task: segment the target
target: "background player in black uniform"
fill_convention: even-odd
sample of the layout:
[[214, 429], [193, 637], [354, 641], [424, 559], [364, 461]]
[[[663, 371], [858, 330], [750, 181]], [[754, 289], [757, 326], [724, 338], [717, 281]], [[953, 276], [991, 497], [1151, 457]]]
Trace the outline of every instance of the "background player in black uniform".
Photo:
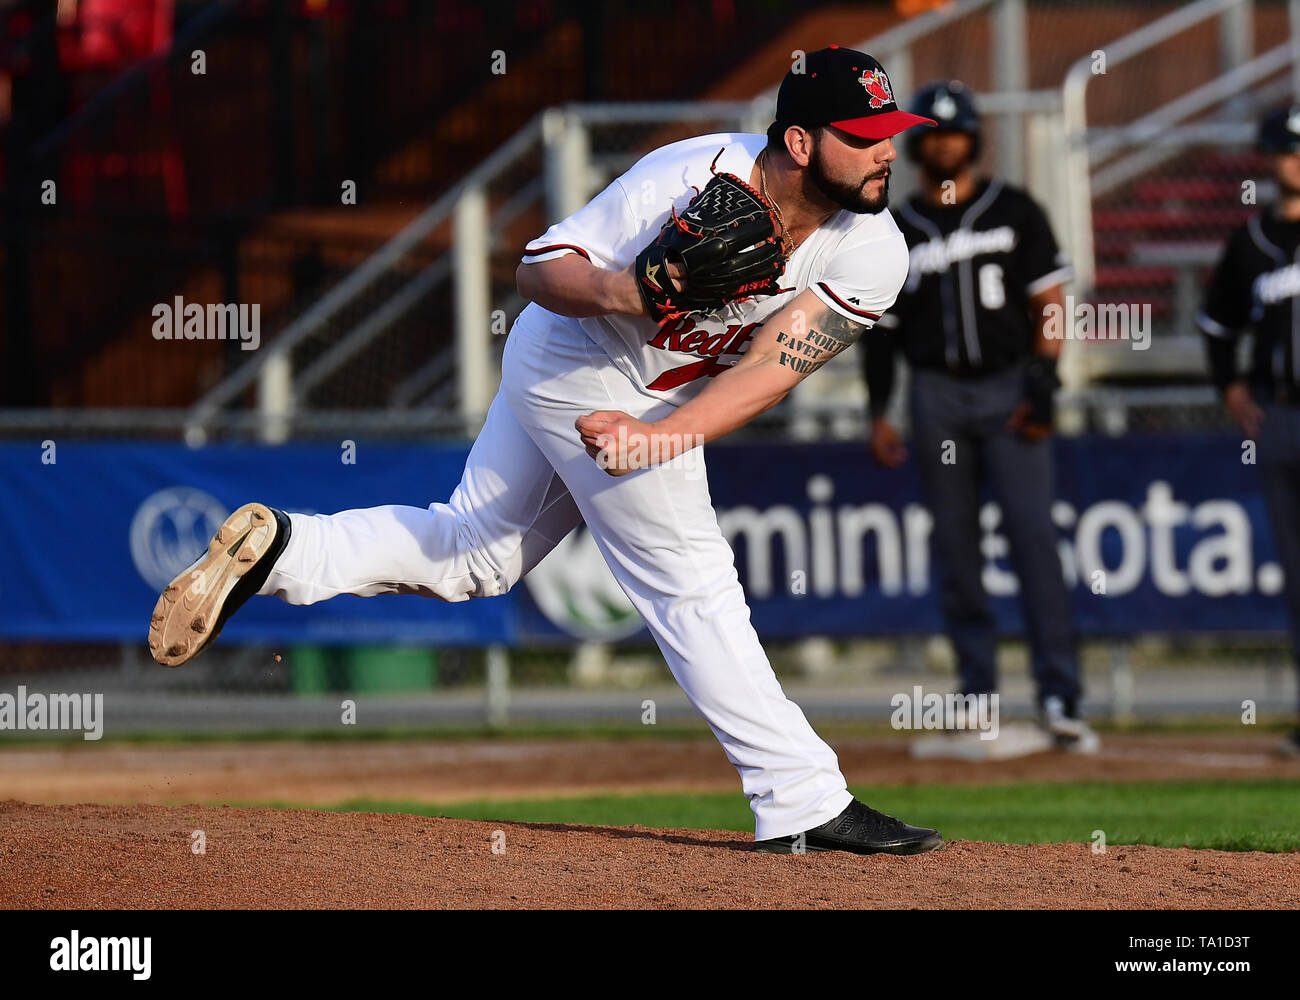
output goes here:
[[[1247, 436], [1257, 442], [1257, 461], [1278, 555], [1282, 565], [1296, 661], [1300, 668], [1300, 105], [1275, 111], [1260, 122], [1260, 147], [1274, 155], [1274, 171], [1279, 190], [1278, 202], [1262, 209], [1230, 237], [1213, 276], [1199, 320], [1206, 342], [1211, 379], [1221, 393], [1225, 408]], [[1236, 340], [1248, 328], [1254, 331], [1252, 359], [1248, 373], [1237, 372]], [[1285, 743], [1289, 752], [1300, 753], [1300, 732], [1298, 728]]]
[[872, 419], [870, 451], [884, 465], [895, 468], [907, 456], [899, 434], [884, 415], [893, 390], [895, 351], [901, 352], [911, 367], [912, 436], [927, 505], [932, 510], [941, 607], [958, 662], [963, 694], [993, 693], [997, 686], [995, 621], [983, 586], [979, 490], [988, 481], [1002, 512], [1000, 530], [1008, 539], [1031, 649], [1042, 723], [1057, 743], [1082, 752], [1095, 752], [1100, 741], [1079, 716], [1081, 689], [1071, 609], [1050, 514], [1053, 496], [1050, 444], [1060, 342], [1043, 336], [1046, 306], [1062, 303], [1062, 284], [1071, 276], [1042, 210], [1027, 194], [996, 179], [978, 180], [973, 171], [981, 136], [971, 93], [958, 80], [926, 86], [915, 97], [912, 110], [938, 121], [938, 127], [908, 138], [908, 153], [920, 165], [919, 192], [895, 213], [910, 248], [910, 274], [896, 304], [878, 324], [863, 353]]

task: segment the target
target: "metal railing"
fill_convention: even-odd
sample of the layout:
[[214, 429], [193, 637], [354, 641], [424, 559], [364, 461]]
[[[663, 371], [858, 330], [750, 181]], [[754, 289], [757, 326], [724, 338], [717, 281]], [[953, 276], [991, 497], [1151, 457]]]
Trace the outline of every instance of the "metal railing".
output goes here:
[[[1085, 295], [1095, 283], [1095, 255], [1092, 237], [1092, 203], [1096, 194], [1133, 175], [1132, 168], [1103, 178], [1100, 189], [1093, 179], [1093, 165], [1127, 145], [1148, 141], [1176, 124], [1225, 100], [1277, 69], [1277, 49], [1248, 62], [1248, 37], [1238, 24], [1253, 8], [1253, 0], [1197, 0], [1078, 59], [1067, 72], [1062, 85], [1062, 103], [1067, 146], [1065, 169], [1068, 178], [1069, 230], [1077, 286]], [[1089, 126], [1087, 107], [1088, 87], [1105, 73], [1097, 72], [1099, 52], [1106, 72], [1209, 19], [1227, 17], [1220, 21], [1220, 48], [1229, 64], [1221, 77], [1120, 128], [1101, 130]]]
[[[679, 123], [713, 122], [718, 128], [762, 132], [774, 112], [775, 86], [750, 101], [569, 105], [541, 112], [178, 418], [119, 411], [118, 418], [143, 420], [141, 430], [180, 426], [195, 446], [222, 432], [244, 433], [253, 426], [262, 440], [275, 443], [306, 427], [381, 425], [380, 413], [413, 409], [412, 416], [386, 419], [394, 425], [475, 433], [492, 396], [496, 380], [493, 317], [523, 304], [498, 276], [493, 300], [491, 259], [510, 223], [543, 204], [550, 220], [568, 215], [646, 149], [663, 143], [659, 133]], [[1094, 195], [1140, 164], [1132, 145], [1141, 142], [1147, 157], [1160, 156], [1176, 135], [1189, 142], [1210, 126], [1203, 122], [1179, 124], [1267, 77], [1288, 60], [1284, 46], [1237, 65], [1221, 77], [1120, 128], [1087, 126], [1088, 56], [1076, 61], [1060, 91], [995, 90], [977, 95], [979, 111], [996, 119], [998, 172], [1021, 180], [1046, 208], [1065, 238], [1086, 291], [1093, 279], [1091, 204]], [[886, 63], [900, 98], [911, 89], [912, 56], [930, 35], [981, 12], [995, 19], [991, 48], [998, 81], [1013, 81], [1024, 77], [1024, 0], [959, 0], [858, 43]], [[314, 403], [308, 397], [419, 311], [436, 294], [448, 303], [452, 341], [420, 344], [424, 356], [386, 390], [385, 409], [339, 406], [324, 393]], [[1201, 20], [1230, 13], [1236, 18], [1251, 0], [1199, 0], [1104, 47], [1112, 68]], [[828, 407], [849, 411], [863, 402], [855, 363], [851, 359], [818, 380], [817, 392], [792, 395], [792, 419], [825, 420]], [[1219, 134], [1246, 141], [1246, 126], [1229, 122]], [[491, 198], [489, 187], [510, 175], [509, 196]], [[258, 403], [251, 411], [237, 405], [252, 390]], [[624, 133], [612, 142], [605, 135], [642, 129], [631, 142]], [[414, 412], [423, 404], [435, 403], [436, 416]], [[425, 254], [433, 236], [446, 249]], [[1224, 38], [1238, 39], [1225, 21]]]
[[[448, 358], [436, 354], [400, 386], [396, 394], [407, 406], [433, 376], [455, 372], [457, 387], [457, 414], [464, 432], [473, 434], [486, 412], [496, 383], [488, 259], [508, 224], [544, 200], [550, 218], [564, 217], [585, 203], [603, 174], [628, 166], [636, 154], [602, 159], [598, 167], [588, 149], [588, 131], [595, 126], [713, 121], [741, 128], [753, 110], [748, 102], [694, 102], [682, 104], [570, 105], [542, 112], [430, 206], [274, 339], [270, 346], [199, 399], [185, 420], [186, 440], [200, 445], [213, 427], [223, 423], [222, 410], [255, 384], [266, 442], [284, 441], [294, 413], [309, 392], [353, 359], [441, 284], [453, 283], [455, 343]], [[434, 259], [297, 371], [292, 364], [295, 351], [305, 345], [392, 271], [434, 232], [450, 224], [451, 249]], [[492, 212], [486, 189], [526, 157], [539, 154], [543, 167], [543, 181], [527, 185]]]
[[[454, 373], [456, 413], [466, 433], [474, 434], [490, 401], [495, 380], [488, 262], [496, 238], [509, 220], [545, 198], [549, 218], [561, 218], [580, 208], [601, 184], [635, 159], [636, 150], [592, 154], [592, 129], [707, 121], [729, 129], [762, 132], [773, 115], [777, 87], [773, 86], [752, 101], [565, 106], [544, 111], [284, 330], [263, 351], [203, 396], [184, 420], [188, 441], [201, 444], [215, 427], [225, 426], [224, 410], [255, 385], [264, 441], [283, 441], [308, 393], [378, 338], [439, 285], [453, 285], [455, 344], [443, 355], [435, 354], [392, 394], [407, 406], [419, 392]], [[1024, 94], [1025, 65], [1024, 0], [961, 0], [893, 27], [859, 44], [887, 62], [898, 95], [911, 91], [912, 48], [935, 31], [982, 11], [995, 11], [994, 59], [999, 81], [1011, 92], [983, 96], [981, 107], [998, 116], [1005, 141], [997, 143], [1001, 160], [1015, 159], [1007, 171], [1016, 176], [1023, 174], [1023, 130], [1017, 116], [1057, 114], [1052, 93]], [[450, 224], [452, 249], [409, 278], [371, 313], [348, 327], [302, 366], [294, 363], [295, 352], [319, 339], [323, 327], [340, 317], [431, 234]], [[485, 191], [495, 179], [534, 151], [542, 155], [543, 186], [492, 211]], [[1039, 149], [1031, 185], [1051, 183], [1053, 156]], [[445, 408], [454, 394], [443, 389], [436, 397]], [[815, 401], [800, 398], [795, 407], [817, 410]], [[840, 405], [861, 402], [850, 394]], [[1039, 127], [1038, 133], [1045, 138], [1053, 129]]]
[[[1254, 137], [1253, 122], [1242, 121], [1243, 97], [1251, 94], [1250, 106], [1281, 98], [1291, 90], [1291, 78], [1265, 83], [1290, 67], [1295, 74], [1295, 41], [1300, 18], [1300, 2], [1291, 0], [1293, 32], [1290, 40], [1252, 58], [1254, 0], [1196, 0], [1078, 59], [1067, 71], [1061, 89], [1065, 148], [1061, 176], [1066, 240], [1075, 269], [1075, 294], [1081, 299], [1094, 295], [1097, 284], [1097, 253], [1093, 209], [1097, 200], [1174, 160], [1186, 149], [1198, 145], [1250, 147]], [[1119, 66], [1141, 60], [1155, 48], [1213, 20], [1221, 61], [1217, 75], [1156, 107], [1144, 109], [1122, 125], [1108, 126], [1089, 121], [1089, 88]], [[1189, 317], [1196, 297], [1195, 276], [1213, 260], [1200, 253], [1175, 260], [1148, 257], [1130, 263], [1175, 267], [1177, 274], [1170, 336], [1161, 336], [1162, 350], [1140, 357], [1131, 353], [1107, 358], [1103, 371], [1094, 367], [1076, 342], [1065, 344], [1060, 371], [1066, 385], [1078, 386], [1098, 374], [1178, 375], [1201, 369], [1200, 346]]]

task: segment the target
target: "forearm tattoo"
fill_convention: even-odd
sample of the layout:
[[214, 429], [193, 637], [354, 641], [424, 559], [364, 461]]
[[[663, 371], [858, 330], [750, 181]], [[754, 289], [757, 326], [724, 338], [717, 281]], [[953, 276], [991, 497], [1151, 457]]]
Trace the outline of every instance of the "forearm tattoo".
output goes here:
[[778, 363], [803, 376], [810, 375], [832, 358], [856, 342], [865, 331], [865, 327], [846, 318], [834, 310], [827, 307], [806, 318], [801, 311], [796, 311], [789, 332], [782, 330], [777, 333]]

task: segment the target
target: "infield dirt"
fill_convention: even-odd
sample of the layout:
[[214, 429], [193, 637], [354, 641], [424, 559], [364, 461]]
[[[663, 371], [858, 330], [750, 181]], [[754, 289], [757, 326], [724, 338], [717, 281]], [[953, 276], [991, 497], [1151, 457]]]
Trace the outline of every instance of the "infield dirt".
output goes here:
[[[205, 807], [115, 806], [34, 806], [11, 801], [0, 804], [0, 906], [8, 908], [700, 908], [1295, 908], [1300, 905], [1300, 856], [1121, 846], [1099, 856], [1082, 844], [1013, 845], [958, 841], [930, 854], [906, 858], [832, 853], [785, 857], [755, 854], [750, 839], [733, 832], [463, 821], [403, 815]], [[191, 834], [204, 832], [205, 854], [191, 852]]]
[[[468, 821], [407, 815], [165, 804], [188, 801], [287, 801], [309, 804], [364, 797], [449, 802], [471, 798], [541, 797], [619, 791], [738, 790], [734, 772], [712, 741], [497, 740], [15, 747], [0, 754], [0, 818], [0, 907], [9, 908], [699, 908], [1300, 908], [1300, 855], [1113, 845], [1102, 855], [1079, 843], [1018, 845], [955, 840], [933, 854], [907, 858], [829, 854], [781, 857], [755, 854], [750, 835], [727, 831]], [[1300, 776], [1300, 761], [1277, 756], [1271, 737], [1111, 735], [1096, 758], [1048, 754], [989, 764], [910, 759], [897, 738], [833, 740], [846, 775], [853, 784], [993, 783], [1027, 781], [1225, 779]], [[203, 830], [205, 854], [191, 851], [195, 830]]]
[[[736, 773], [713, 740], [501, 739], [466, 741], [366, 741], [97, 745], [92, 743], [0, 748], [0, 798], [45, 804], [223, 802], [331, 805], [350, 799], [381, 799], [446, 803], [477, 799], [539, 798], [615, 793], [740, 790]], [[911, 759], [904, 741], [894, 737], [832, 739], [841, 767], [850, 785], [900, 785], [1201, 779], [1300, 778], [1300, 759], [1277, 754], [1280, 737], [1266, 735], [1167, 735], [1107, 734], [1102, 753], [1092, 757], [1050, 753], [988, 763]]]

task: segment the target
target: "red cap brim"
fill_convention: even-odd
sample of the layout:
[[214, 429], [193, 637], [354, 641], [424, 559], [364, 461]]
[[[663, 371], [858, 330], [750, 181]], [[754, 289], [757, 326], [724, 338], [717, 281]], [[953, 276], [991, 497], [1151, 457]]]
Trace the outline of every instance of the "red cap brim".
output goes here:
[[937, 121], [903, 111], [895, 111], [854, 119], [830, 122], [831, 125], [853, 135], [863, 138], [881, 140], [898, 134], [913, 126], [922, 124], [937, 126]]

